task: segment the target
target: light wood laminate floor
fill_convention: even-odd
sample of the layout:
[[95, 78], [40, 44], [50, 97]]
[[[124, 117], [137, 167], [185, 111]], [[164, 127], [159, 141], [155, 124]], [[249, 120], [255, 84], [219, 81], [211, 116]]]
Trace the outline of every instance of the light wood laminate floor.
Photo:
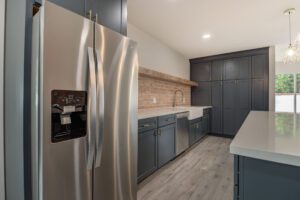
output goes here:
[[208, 136], [197, 144], [190, 150], [179, 157], [172, 161], [139, 184], [138, 200], [233, 200], [233, 157], [229, 152], [229, 147], [231, 139], [222, 138], [218, 137]]

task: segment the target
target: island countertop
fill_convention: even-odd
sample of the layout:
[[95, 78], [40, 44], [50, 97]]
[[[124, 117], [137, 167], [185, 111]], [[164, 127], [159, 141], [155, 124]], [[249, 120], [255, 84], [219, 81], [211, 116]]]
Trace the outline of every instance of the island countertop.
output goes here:
[[240, 129], [230, 145], [230, 151], [232, 154], [254, 158], [269, 161], [296, 166], [300, 166], [300, 115], [291, 113], [279, 113], [263, 111], [251, 111]]

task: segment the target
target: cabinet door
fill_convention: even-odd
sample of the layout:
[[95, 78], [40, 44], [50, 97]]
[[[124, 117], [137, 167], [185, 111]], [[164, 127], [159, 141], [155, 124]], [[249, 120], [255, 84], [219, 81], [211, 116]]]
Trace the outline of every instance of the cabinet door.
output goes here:
[[251, 78], [251, 61], [250, 57], [240, 57], [242, 58], [237, 58], [238, 68], [238, 72], [239, 70], [238, 78], [236, 79], [247, 79]]
[[251, 76], [251, 62], [250, 57], [240, 57], [242, 58], [237, 58], [225, 60], [224, 63], [224, 80], [243, 79], [249, 79]]
[[223, 108], [226, 109], [231, 109], [235, 108], [235, 104], [236, 98], [235, 99], [236, 91], [236, 80], [231, 80], [233, 81], [224, 81], [223, 84]]
[[251, 102], [250, 104], [251, 98], [251, 87], [250, 80], [238, 80], [237, 83], [236, 102], [236, 122], [235, 120], [236, 126], [236, 132], [238, 131], [245, 120], [247, 116], [250, 111], [251, 107]]
[[223, 112], [223, 134], [231, 136], [235, 135], [236, 131], [235, 118], [236, 114], [235, 116], [235, 110], [233, 109], [224, 109]]
[[195, 142], [199, 141], [204, 135], [202, 124], [202, 120], [203, 122], [202, 118], [199, 122], [195, 123]]
[[192, 105], [199, 106], [207, 106], [211, 105], [211, 82], [198, 82], [199, 86], [197, 87], [193, 87], [192, 90]]
[[138, 181], [140, 181], [149, 175], [157, 169], [157, 143], [156, 134], [157, 128], [153, 130], [148, 131], [141, 133], [139, 133], [138, 138]]
[[196, 130], [197, 132], [196, 128], [196, 126], [197, 128], [196, 123], [192, 123], [191, 125], [190, 123], [189, 132], [189, 146], [192, 146], [196, 141]]
[[204, 62], [202, 63], [195, 63], [191, 64], [191, 80], [196, 81], [210, 81], [211, 79], [211, 63], [209, 62]]
[[159, 128], [158, 131], [158, 167], [160, 167], [162, 166], [175, 157], [175, 138], [176, 128], [176, 124], [172, 124], [167, 126]]
[[251, 103], [250, 105], [251, 97], [251, 87], [250, 80], [237, 80], [236, 83], [236, 107], [237, 109], [250, 110], [251, 108]]
[[211, 119], [211, 131], [212, 133], [221, 134], [223, 133], [222, 126], [222, 108], [220, 107], [214, 107], [212, 108]]
[[205, 135], [209, 133], [209, 125], [210, 127], [209, 120], [209, 115], [205, 115], [204, 117], [203, 115], [202, 122], [202, 129], [203, 135]]
[[49, 0], [49, 1], [58, 5], [66, 9], [76, 13], [80, 15], [85, 17], [87, 13], [85, 11], [85, 0]]
[[262, 79], [266, 77], [268, 72], [268, 58], [266, 54], [264, 54], [260, 55], [252, 56], [252, 78], [257, 79]]
[[224, 81], [223, 84], [223, 133], [227, 135], [234, 135], [236, 130], [235, 121], [235, 116], [236, 96], [236, 81], [234, 80], [232, 81]]
[[251, 109], [254, 110], [268, 110], [268, 84], [266, 80], [264, 79], [252, 79], [252, 104]]
[[222, 81], [214, 81], [212, 82], [211, 83], [211, 105], [214, 107], [222, 107], [222, 89], [223, 91], [222, 85]]
[[121, 33], [122, 24], [122, 20], [124, 16], [122, 16], [122, 8], [123, 8], [122, 4], [122, 0], [86, 0], [87, 2], [86, 6], [87, 10], [92, 10], [93, 14], [93, 16], [98, 15], [98, 20], [97, 18], [98, 23], [115, 31]]
[[239, 75], [238, 60], [236, 59], [229, 59], [224, 61], [224, 80], [229, 80], [238, 79]]
[[211, 71], [211, 80], [215, 80], [214, 81], [218, 80], [222, 80], [223, 76], [223, 69], [224, 61], [220, 60], [221, 61], [214, 61], [212, 62]]

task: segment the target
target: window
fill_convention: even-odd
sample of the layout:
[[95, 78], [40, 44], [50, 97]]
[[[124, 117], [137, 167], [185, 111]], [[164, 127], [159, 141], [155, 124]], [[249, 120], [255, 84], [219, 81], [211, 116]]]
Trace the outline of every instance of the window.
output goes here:
[[275, 108], [276, 112], [295, 112], [300, 113], [300, 74], [278, 74], [277, 76], [276, 74], [275, 85]]

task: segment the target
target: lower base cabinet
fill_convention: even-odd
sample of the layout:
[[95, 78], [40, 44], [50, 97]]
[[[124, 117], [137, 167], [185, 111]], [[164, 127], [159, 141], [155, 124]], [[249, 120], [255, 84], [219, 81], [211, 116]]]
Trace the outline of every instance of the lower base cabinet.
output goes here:
[[197, 142], [202, 138], [209, 133], [210, 133], [211, 127], [210, 117], [211, 109], [205, 109], [203, 113], [204, 113], [203, 117], [198, 118], [190, 121], [189, 138], [189, 145], [191, 146]]
[[157, 136], [158, 144], [158, 167], [161, 167], [169, 161], [175, 157], [176, 149], [175, 142], [176, 124], [172, 124], [158, 129], [158, 138]]
[[144, 179], [150, 175], [159, 168], [166, 164], [176, 156], [176, 145], [175, 141], [176, 127], [176, 116], [161, 116], [163, 117], [144, 119], [139, 121], [138, 145], [138, 182], [140, 182]]
[[156, 134], [157, 130], [155, 129], [153, 130], [148, 131], [140, 133], [139, 132], [138, 139], [138, 181], [140, 181], [151, 174], [152, 173], [157, 169], [157, 141]]
[[198, 119], [190, 121], [189, 138], [189, 146], [191, 146], [201, 139], [204, 135], [204, 132], [202, 130], [202, 118], [198, 118]]

